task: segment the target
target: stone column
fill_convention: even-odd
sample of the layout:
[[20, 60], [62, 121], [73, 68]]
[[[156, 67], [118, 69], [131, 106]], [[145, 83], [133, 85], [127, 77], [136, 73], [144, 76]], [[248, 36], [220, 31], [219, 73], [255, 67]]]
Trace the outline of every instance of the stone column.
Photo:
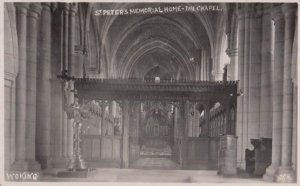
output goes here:
[[[230, 55], [232, 71], [232, 76], [231, 80], [238, 80], [238, 57], [237, 53], [238, 55], [238, 49], [236, 48], [232, 48], [234, 49], [231, 49]], [[237, 43], [236, 41], [235, 43]]]
[[192, 104], [190, 110], [190, 119], [188, 121], [188, 136], [191, 137], [193, 136], [193, 132], [195, 132], [193, 130], [195, 121], [194, 123], [194, 119], [195, 113], [194, 107], [194, 104]]
[[51, 3], [42, 3], [41, 23], [41, 29], [40, 44], [39, 49], [40, 55], [39, 60], [37, 66], [38, 71], [37, 86], [37, 107], [36, 120], [37, 130], [36, 134], [37, 138], [36, 142], [37, 146], [37, 159], [41, 164], [42, 168], [50, 168], [51, 166], [50, 148], [51, 120], [51, 85], [50, 81], [51, 77]]
[[250, 146], [249, 143], [250, 142], [248, 134], [249, 135], [248, 131], [249, 129], [248, 121], [249, 101], [249, 57], [250, 53], [249, 49], [250, 45], [250, 32], [251, 26], [250, 28], [251, 22], [251, 18], [249, 10], [247, 8], [251, 8], [249, 7], [248, 6], [245, 10], [245, 30], [244, 50], [244, 57], [242, 60], [243, 64], [244, 62], [243, 68], [244, 66], [243, 75], [243, 110], [243, 142], [244, 142], [243, 146], [244, 148], [248, 148]]
[[294, 97], [293, 106], [293, 133], [292, 150], [292, 163], [293, 171], [294, 169], [296, 176], [297, 174], [297, 142], [297, 128], [298, 130], [297, 123], [298, 125], [297, 121], [298, 115], [297, 117], [297, 112], [298, 92], [298, 88], [295, 84], [293, 92], [294, 92], [293, 99]]
[[123, 112], [122, 117], [123, 117], [122, 119], [123, 123], [122, 128], [122, 163], [122, 168], [128, 168], [129, 166], [129, 110], [130, 110], [129, 106], [129, 102], [128, 100], [124, 100], [122, 111]]
[[[297, 127], [298, 129], [297, 124], [298, 119], [297, 112], [298, 94], [297, 77], [298, 73], [297, 75], [298, 52], [298, 44], [299, 43], [295, 42], [293, 44], [293, 51], [292, 66], [292, 70], [293, 88], [294, 88], [293, 93], [293, 136], [292, 159], [292, 166], [297, 176]], [[297, 41], [298, 39], [298, 29], [297, 18], [296, 21], [295, 32], [294, 41]]]
[[[74, 135], [74, 131], [73, 124], [74, 126], [74, 121], [73, 117], [72, 119], [67, 118], [67, 123], [64, 124], [67, 124], [66, 132], [67, 136], [67, 144], [66, 142], [67, 148], [67, 159], [68, 159], [72, 158], [74, 150], [73, 149]], [[69, 90], [67, 94], [68, 96], [66, 102], [67, 100], [68, 105], [74, 104], [75, 100], [74, 99], [74, 83], [73, 81], [69, 81]]]
[[[61, 6], [61, 25], [60, 23], [61, 29], [61, 51], [62, 71], [63, 75], [67, 72], [68, 68], [68, 44], [69, 46], [68, 39], [68, 31], [69, 23], [68, 25], [69, 13], [69, 4], [67, 3], [62, 3]], [[65, 112], [63, 116], [64, 117], [63, 122], [63, 153], [64, 159], [68, 161], [73, 153], [71, 148], [73, 147], [70, 141], [72, 140], [73, 142], [73, 134], [71, 134], [72, 129], [72, 119], [67, 119], [67, 115]], [[66, 98], [63, 102], [65, 104], [71, 104], [72, 98], [72, 96], [70, 100], [70, 97], [72, 93], [68, 91]], [[70, 84], [69, 83], [69, 87], [70, 91], [72, 89], [72, 85]]]
[[27, 73], [26, 60], [27, 52], [26, 54], [27, 38], [27, 31], [26, 27], [27, 23], [27, 12], [29, 7], [29, 3], [16, 3], [17, 21], [16, 19], [17, 27], [18, 40], [19, 52], [19, 72], [16, 79], [16, 154], [15, 161], [12, 166], [12, 170], [26, 170], [26, 144], [26, 104], [26, 81]]
[[106, 102], [103, 100], [102, 99], [101, 106], [101, 128], [100, 132], [101, 130], [100, 136], [101, 134], [100, 149], [100, 158], [103, 159], [104, 159], [104, 152], [105, 150], [104, 145], [105, 127], [106, 129], [105, 122], [105, 114]]
[[207, 55], [205, 50], [203, 48], [203, 57], [202, 66], [202, 70], [203, 74], [202, 72], [203, 76], [202, 74], [202, 80], [205, 81], [206, 79], [206, 61]]
[[210, 61], [211, 57], [209, 56], [207, 56], [206, 65], [206, 80], [209, 81], [210, 79], [210, 67], [209, 69], [210, 65]]
[[249, 98], [248, 107], [248, 140], [253, 139], [259, 139], [260, 123], [260, 88], [261, 66], [261, 53], [262, 47], [261, 43], [262, 37], [262, 6], [263, 5], [259, 4], [255, 6], [256, 10], [253, 14], [252, 12], [250, 27], [249, 32], [250, 32], [249, 47], [249, 62], [248, 60], [249, 68], [249, 76], [248, 74], [249, 82], [249, 86], [248, 93]]
[[209, 110], [209, 105], [208, 103], [203, 106], [205, 106], [204, 110], [205, 124], [202, 129], [203, 133], [202, 131], [202, 136], [207, 137], [209, 136], [209, 114], [210, 108]]
[[182, 130], [183, 128], [182, 149], [182, 167], [183, 169], [187, 168], [188, 164], [188, 145], [188, 129], [189, 125], [188, 124], [190, 120], [191, 116], [190, 112], [191, 110], [191, 104], [188, 100], [184, 102], [184, 105], [182, 105], [184, 110], [183, 114], [185, 115], [183, 117], [184, 119], [182, 124], [183, 126]]
[[75, 3], [71, 3], [70, 5], [69, 16], [69, 20], [68, 41], [68, 61], [69, 59], [68, 67], [69, 75], [71, 76], [75, 76], [76, 74], [74, 70], [75, 67], [76, 69], [76, 64], [75, 66], [76, 60], [74, 59], [75, 55], [75, 39], [76, 27], [75, 29], [76, 23], [76, 18], [75, 16], [77, 12], [77, 4]]
[[[239, 10], [238, 15], [238, 23], [239, 27], [238, 28], [238, 72], [239, 86], [238, 88], [243, 91], [244, 87], [244, 79], [243, 75], [244, 71], [244, 60], [245, 30], [245, 19], [243, 10]], [[237, 152], [238, 164], [239, 168], [245, 169], [244, 147], [245, 148], [243, 140], [244, 140], [243, 137], [244, 133], [243, 132], [244, 128], [243, 117], [244, 117], [243, 106], [244, 96], [240, 95], [237, 99], [237, 122], [236, 133], [238, 137], [237, 147], [238, 151]]]
[[[237, 43], [236, 38], [232, 38], [230, 39], [235, 41], [232, 41], [234, 46], [231, 46], [234, 48], [230, 48], [226, 50], [226, 52], [230, 59], [230, 62], [228, 66], [228, 70], [229, 80], [238, 80], [238, 73], [237, 75], [238, 70], [238, 66], [237, 61], [238, 55]], [[238, 35], [236, 34], [232, 34], [232, 36], [236, 37]]]
[[206, 78], [207, 70], [206, 72], [207, 68], [206, 70], [207, 64], [207, 54], [206, 50], [204, 50], [204, 54], [203, 65], [203, 80], [206, 81], [207, 80]]
[[[69, 29], [63, 32], [67, 34], [64, 36], [69, 38], [64, 38], [64, 42], [69, 44], [63, 49], [68, 50], [68, 53], [64, 53], [65, 57], [67, 56], [67, 60], [66, 58], [67, 63], [68, 75], [73, 76], [75, 76], [73, 69], [75, 61], [74, 57], [75, 49], [75, 14], [77, 10], [77, 6], [72, 4], [69, 5], [69, 12], [69, 13], [65, 12], [65, 21], [68, 25], [68, 27], [63, 28], [65, 29]], [[74, 120], [72, 119], [68, 119], [67, 124], [67, 138], [68, 158], [71, 158], [73, 155], [73, 139], [74, 133], [73, 124]], [[74, 102], [74, 82], [70, 80], [70, 91], [68, 95], [68, 104], [73, 104]], [[66, 8], [65, 11], [68, 11]]]
[[176, 161], [179, 162], [179, 148], [177, 143], [179, 136], [179, 132], [178, 127], [179, 129], [178, 123], [179, 117], [178, 119], [179, 111], [179, 110], [175, 103], [174, 106], [175, 104], [174, 109], [174, 127], [173, 132], [174, 130], [174, 135], [173, 139], [174, 141], [174, 145], [172, 151], [174, 155]]
[[264, 179], [270, 181], [274, 181], [274, 177], [281, 162], [281, 158], [282, 136], [282, 119], [283, 97], [282, 92], [283, 94], [283, 71], [284, 41], [284, 18], [281, 11], [281, 7], [279, 6], [274, 8], [274, 11], [272, 12], [272, 16], [274, 20], [275, 27], [274, 56], [274, 70], [272, 76], [272, 91], [273, 95], [272, 96], [273, 112], [272, 141], [272, 161], [271, 165], [267, 168], [266, 173], [264, 176]]
[[194, 114], [194, 124], [193, 133], [193, 137], [198, 137], [199, 135], [199, 126], [200, 128], [199, 124], [200, 114], [198, 110], [197, 110], [195, 105]]
[[201, 48], [197, 50], [197, 53], [198, 55], [196, 59], [197, 59], [195, 62], [196, 64], [197, 78], [196, 80], [201, 80], [201, 68], [202, 54], [202, 49]]
[[36, 151], [35, 147], [36, 141], [36, 97], [37, 63], [37, 47], [38, 25], [38, 21], [42, 7], [41, 7], [40, 3], [32, 3], [28, 12], [27, 21], [28, 21], [27, 26], [27, 66], [27, 74], [26, 81], [27, 87], [26, 100], [27, 98], [26, 107], [27, 114], [26, 123], [26, 155], [27, 159], [30, 163], [32, 169], [36, 170], [40, 169], [40, 165], [35, 161]]
[[200, 62], [201, 64], [200, 69], [201, 67], [200, 80], [203, 81], [204, 79], [204, 49], [201, 49], [201, 58]]
[[62, 66], [62, 70], [71, 70], [67, 68], [69, 67], [69, 62], [68, 60], [69, 56], [69, 54], [68, 56], [69, 50], [69, 41], [68, 43], [69, 38], [68, 33], [69, 35], [69, 14], [70, 4], [66, 3], [64, 3], [62, 9], [62, 39], [62, 62], [63, 60]]
[[225, 112], [226, 118], [226, 124], [225, 122], [226, 127], [225, 127], [226, 129], [225, 134], [231, 135], [232, 128], [231, 117], [230, 107], [231, 109], [230, 105], [230, 101], [228, 101], [225, 106], [226, 108]]
[[117, 116], [117, 106], [115, 101], [112, 101], [112, 113], [111, 113], [114, 118]]
[[[292, 66], [292, 52], [294, 35], [295, 27], [295, 21], [297, 8], [297, 4], [282, 4], [282, 10], [284, 14], [285, 21], [284, 34], [284, 47], [283, 82], [283, 101], [282, 106], [283, 104], [282, 127], [282, 134], [281, 165], [279, 169], [277, 179], [280, 179], [277, 181], [291, 182], [295, 182], [295, 175], [292, 168], [292, 139], [293, 133], [292, 135], [293, 121], [293, 85], [291, 76], [292, 72], [291, 68]], [[280, 180], [282, 176], [289, 176], [284, 180]]]
[[261, 79], [260, 77], [261, 86], [260, 99], [261, 97], [260, 104], [260, 126], [259, 135], [260, 137], [271, 138], [272, 136], [272, 130], [269, 129], [272, 127], [272, 103], [271, 98], [272, 100], [271, 84], [272, 76], [271, 78], [272, 62], [272, 35], [271, 18], [270, 14], [268, 10], [269, 9], [271, 4], [265, 4], [264, 7], [265, 11], [262, 18], [262, 38], [261, 59], [262, 62], [261, 67]]

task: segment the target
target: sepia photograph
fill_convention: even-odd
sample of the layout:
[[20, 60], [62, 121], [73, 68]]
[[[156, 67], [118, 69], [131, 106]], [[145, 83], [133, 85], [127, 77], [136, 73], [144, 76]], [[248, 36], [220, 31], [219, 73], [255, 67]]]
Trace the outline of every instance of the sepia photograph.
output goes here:
[[83, 2], [72, 1], [46, 2], [7, 1], [1, 3], [2, 33], [3, 90], [2, 107], [3, 123], [0, 131], [3, 146], [0, 185], [49, 184], [97, 183], [101, 184], [114, 183], [120, 185], [127, 183], [151, 184], [198, 183], [238, 183], [249, 184], [298, 183], [297, 170], [297, 135], [298, 91], [297, 78], [298, 2], [231, 2], [213, 1], [209, 2], [185, 1], [121, 2], [112, 0]]

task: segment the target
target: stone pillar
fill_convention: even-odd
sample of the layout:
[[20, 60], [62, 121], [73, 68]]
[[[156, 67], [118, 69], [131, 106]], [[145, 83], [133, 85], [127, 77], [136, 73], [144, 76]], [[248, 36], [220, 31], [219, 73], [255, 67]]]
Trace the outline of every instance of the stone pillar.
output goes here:
[[249, 59], [248, 63], [249, 65], [248, 70], [249, 68], [249, 74], [247, 77], [249, 78], [249, 82], [248, 87], [249, 85], [248, 93], [249, 91], [248, 98], [249, 96], [248, 109], [248, 140], [253, 139], [259, 139], [260, 123], [260, 88], [261, 66], [261, 53], [262, 47], [261, 43], [262, 37], [262, 5], [260, 4], [255, 6], [256, 10], [255, 13], [252, 14], [249, 32], [250, 32], [250, 37], [248, 45], [249, 45]]
[[206, 79], [207, 69], [206, 70], [207, 64], [207, 54], [206, 50], [204, 50], [204, 54], [203, 65], [203, 79], [204, 81], [208, 80]]
[[272, 136], [272, 130], [269, 129], [272, 127], [272, 99], [271, 84], [272, 76], [271, 78], [272, 64], [272, 36], [271, 17], [269, 12], [268, 9], [271, 4], [265, 4], [264, 7], [266, 9], [262, 18], [262, 38], [261, 59], [261, 79], [260, 77], [261, 86], [260, 99], [261, 97], [260, 104], [260, 125], [259, 136], [262, 137], [267, 138], [271, 138]]
[[[72, 119], [67, 118], [67, 126], [66, 130], [67, 136], [67, 144], [66, 142], [67, 148], [67, 157], [68, 159], [72, 158], [74, 150], [73, 149], [74, 135], [74, 131], [73, 124], [74, 126], [74, 121], [73, 117]], [[66, 102], [67, 100], [68, 105], [74, 104], [75, 100], [74, 99], [74, 83], [73, 81], [69, 81], [69, 90], [67, 94], [68, 96]]]
[[201, 65], [200, 69], [201, 67], [200, 80], [203, 81], [204, 79], [204, 57], [205, 53], [204, 55], [204, 49], [201, 49]]
[[225, 134], [232, 135], [231, 133], [232, 131], [231, 115], [230, 108], [231, 108], [230, 105], [230, 101], [226, 102], [226, 108], [225, 112], [226, 118], [226, 124], [225, 122], [226, 128], [225, 126], [226, 130]]
[[129, 166], [129, 110], [130, 110], [129, 106], [129, 102], [128, 100], [124, 100], [122, 113], [123, 111], [122, 118], [123, 123], [122, 128], [122, 163], [121, 167], [124, 168], [128, 168]]
[[[66, 58], [67, 63], [68, 75], [73, 76], [75, 76], [75, 72], [74, 74], [73, 69], [75, 61], [74, 57], [75, 49], [75, 14], [77, 10], [77, 6], [72, 4], [69, 5], [69, 12], [69, 13], [65, 12], [64, 16], [65, 20], [65, 23], [69, 25], [63, 29], [68, 29], [69, 30], [65, 30], [66, 35], [65, 36], [69, 38], [64, 38], [64, 42], [69, 44], [64, 49], [64, 51], [68, 50], [68, 53], [64, 53], [65, 57], [67, 56], [67, 60]], [[74, 119], [68, 119], [67, 124], [67, 147], [68, 151], [67, 156], [68, 158], [72, 158], [73, 154], [73, 140], [74, 132], [73, 125]], [[74, 81], [69, 81], [70, 85], [69, 86], [70, 90], [68, 96], [68, 104], [73, 104], [74, 102]], [[66, 8], [65, 11], [68, 11]]]
[[250, 134], [248, 132], [249, 128], [248, 121], [249, 101], [249, 63], [250, 49], [249, 51], [250, 44], [250, 40], [251, 18], [249, 10], [247, 8], [251, 8], [249, 7], [248, 7], [243, 11], [246, 11], [245, 16], [245, 28], [244, 49], [244, 57], [242, 60], [244, 69], [243, 72], [243, 110], [243, 140], [244, 144], [243, 145], [244, 148], [249, 148], [249, 144], [250, 140], [248, 135]]
[[202, 136], [204, 137], [208, 137], [209, 135], [209, 113], [210, 109], [209, 108], [209, 104], [207, 104], [209, 103], [205, 104], [204, 113], [205, 120], [205, 124], [202, 129], [203, 133], [202, 131]]
[[237, 65], [237, 55], [238, 57], [237, 52], [238, 54], [237, 48], [231, 48], [233, 49], [229, 49], [226, 51], [228, 56], [230, 57], [230, 62], [228, 66], [228, 74], [229, 78], [227, 79], [232, 80], [238, 80], [238, 76], [237, 74], [238, 70]]
[[185, 101], [183, 106], [184, 112], [183, 111], [184, 116], [183, 117], [184, 119], [182, 124], [183, 126], [182, 146], [182, 167], [183, 169], [187, 168], [188, 164], [188, 145], [188, 129], [189, 125], [188, 124], [190, 120], [191, 116], [190, 112], [191, 110], [191, 104], [189, 100]]
[[27, 23], [27, 14], [29, 6], [29, 3], [16, 3], [17, 21], [18, 47], [19, 45], [19, 72], [16, 79], [16, 137], [16, 154], [15, 161], [12, 166], [12, 170], [21, 170], [19, 169], [25, 170], [27, 169], [26, 162], [26, 133], [26, 81], [27, 73], [26, 60], [27, 52], [26, 54], [27, 38], [27, 31], [26, 27]]
[[[61, 80], [58, 79], [56, 75], [61, 74], [62, 54], [62, 45], [61, 40], [62, 36], [61, 29], [62, 25], [61, 20], [61, 10], [57, 9], [61, 3], [51, 3], [52, 12], [51, 25], [52, 25], [51, 30], [51, 90], [51, 109], [51, 126], [51, 149], [52, 165], [55, 167], [60, 167], [65, 168], [66, 164], [64, 157], [64, 147], [65, 149], [64, 142], [65, 133], [64, 127], [66, 126], [64, 121], [66, 113], [64, 111], [64, 107], [65, 105], [64, 100], [65, 96], [64, 91], [64, 86]], [[56, 9], [56, 11], [52, 11]]]
[[274, 8], [274, 11], [272, 12], [272, 16], [274, 20], [275, 27], [274, 56], [274, 70], [272, 76], [272, 91], [273, 95], [272, 96], [273, 112], [272, 141], [272, 161], [271, 165], [267, 168], [266, 173], [264, 176], [264, 179], [270, 181], [274, 181], [274, 177], [281, 162], [281, 158], [282, 136], [282, 122], [283, 94], [282, 96], [283, 88], [283, 71], [284, 41], [284, 18], [281, 11], [281, 7], [279, 6]]
[[114, 118], [117, 117], [117, 106], [115, 101], [112, 101], [112, 113], [111, 113]]
[[298, 116], [297, 115], [297, 109], [298, 93], [297, 95], [298, 89], [296, 85], [294, 85], [293, 93], [294, 91], [293, 99], [294, 97], [293, 106], [293, 133], [292, 150], [292, 167], [295, 173], [296, 176], [297, 174], [297, 128], [298, 130], [297, 123], [298, 125], [297, 120]]
[[200, 119], [200, 115], [199, 111], [195, 108], [195, 124], [194, 128], [195, 126], [194, 131], [194, 136], [197, 137], [199, 136], [200, 132], [200, 128], [199, 123]]
[[195, 132], [193, 130], [195, 121], [194, 123], [194, 119], [195, 113], [194, 107], [194, 104], [192, 104], [190, 110], [190, 119], [188, 121], [188, 136], [191, 137], [193, 136], [193, 132]]
[[[61, 17], [61, 25], [60, 23], [61, 29], [61, 52], [62, 68], [62, 72], [63, 74], [67, 73], [68, 67], [68, 47], [69, 43], [68, 42], [68, 31], [69, 23], [68, 25], [69, 15], [69, 5], [68, 3], [64, 3], [62, 4], [61, 5], [61, 12], [62, 10]], [[73, 119], [68, 119], [66, 113], [64, 113], [63, 126], [63, 154], [64, 158], [68, 161], [73, 153], [72, 148], [73, 148], [72, 143], [73, 145], [73, 136], [72, 131], [73, 131], [72, 127], [73, 123]], [[72, 100], [72, 96], [71, 98], [69, 97], [73, 94], [69, 91], [63, 101], [64, 104], [71, 104]], [[71, 82], [69, 85], [69, 90], [73, 89], [72, 88]], [[72, 138], [72, 142], [71, 144], [71, 140]]]
[[75, 29], [76, 23], [76, 19], [75, 15], [77, 11], [77, 4], [75, 3], [71, 3], [70, 5], [69, 16], [69, 20], [68, 41], [68, 61], [69, 59], [68, 67], [69, 75], [71, 76], [75, 76], [76, 74], [74, 68], [76, 68], [76, 64], [75, 66], [76, 60], [74, 59], [75, 55], [75, 37], [76, 27]]
[[[297, 112], [298, 94], [297, 77], [298, 73], [297, 75], [298, 52], [298, 44], [299, 43], [295, 42], [293, 44], [293, 50], [292, 69], [293, 87], [294, 88], [293, 93], [293, 136], [292, 159], [292, 166], [294, 170], [296, 175], [297, 175], [297, 127], [298, 129], [297, 124], [298, 119]], [[297, 41], [298, 39], [298, 29], [297, 18], [296, 21], [295, 32], [294, 41]]]
[[100, 158], [103, 159], [104, 159], [104, 153], [105, 149], [104, 146], [105, 130], [106, 126], [105, 125], [105, 114], [106, 102], [103, 100], [102, 99], [101, 106], [101, 127], [100, 132], [101, 130], [100, 136], [101, 134], [100, 149]]
[[37, 126], [36, 131], [37, 141], [36, 139], [37, 151], [37, 159], [41, 164], [42, 168], [50, 168], [51, 166], [50, 148], [51, 120], [51, 85], [50, 81], [51, 77], [51, 3], [42, 3], [41, 23], [41, 29], [40, 44], [39, 48], [40, 54], [39, 60], [37, 66], [38, 72], [37, 77], [37, 103], [36, 124]]
[[210, 61], [211, 57], [209, 56], [207, 56], [206, 65], [206, 80], [209, 81], [210, 79]]
[[63, 60], [62, 66], [62, 70], [71, 70], [67, 68], [69, 67], [68, 57], [69, 58], [68, 52], [69, 54], [69, 41], [68, 43], [69, 38], [68, 33], [69, 35], [69, 14], [70, 4], [66, 3], [64, 3], [62, 9], [62, 39], [62, 48], [63, 46], [62, 53], [62, 62]]
[[[244, 136], [243, 138], [244, 133], [243, 133], [245, 125], [243, 122], [244, 113], [243, 110], [243, 106], [244, 96], [242, 95], [237, 98], [237, 116], [236, 129], [236, 133], [238, 137], [237, 144], [237, 155], [238, 167], [242, 169], [245, 169], [245, 165], [244, 150], [245, 146], [244, 145]], [[244, 79], [243, 75], [244, 71], [244, 60], [245, 30], [245, 19], [243, 10], [239, 10], [238, 15], [238, 67], [238, 73], [239, 85], [238, 89], [243, 91], [244, 87]]]
[[223, 76], [224, 72], [222, 68], [224, 67], [220, 64], [222, 62], [219, 61], [219, 64], [215, 64], [218, 65], [214, 67], [214, 75], [213, 73], [214, 77], [214, 80], [217, 81], [223, 81]]
[[[293, 121], [293, 85], [291, 76], [292, 72], [291, 68], [292, 66], [292, 52], [294, 35], [295, 27], [295, 21], [297, 8], [297, 4], [282, 4], [282, 9], [284, 16], [285, 20], [284, 29], [284, 46], [283, 79], [283, 101], [282, 106], [283, 104], [282, 121], [282, 134], [281, 165], [278, 171], [277, 181], [290, 182], [295, 182], [295, 175], [292, 168], [292, 139], [293, 133], [292, 135]], [[289, 177], [284, 180], [280, 180], [282, 176]]]
[[27, 74], [26, 81], [27, 87], [26, 100], [27, 98], [26, 107], [27, 114], [26, 123], [26, 156], [27, 160], [32, 164], [32, 169], [36, 170], [40, 169], [40, 165], [35, 161], [36, 153], [35, 154], [36, 148], [35, 150], [36, 138], [36, 97], [37, 63], [37, 47], [38, 25], [38, 21], [42, 7], [41, 7], [40, 3], [32, 3], [28, 12], [27, 21], [27, 61]]

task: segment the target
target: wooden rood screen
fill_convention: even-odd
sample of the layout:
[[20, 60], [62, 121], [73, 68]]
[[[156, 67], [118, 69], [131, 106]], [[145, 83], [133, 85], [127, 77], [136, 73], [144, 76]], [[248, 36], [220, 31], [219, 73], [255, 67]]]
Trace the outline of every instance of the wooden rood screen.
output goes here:
[[79, 78], [74, 79], [75, 84], [74, 85], [77, 92], [77, 96], [79, 99], [92, 100], [100, 100], [104, 99], [109, 100], [125, 100], [123, 99], [144, 101], [145, 100], [160, 100], [181, 101], [190, 100], [188, 101], [219, 102], [236, 102], [237, 92], [237, 81], [187, 81], [183, 80], [171, 81], [163, 81], [159, 82], [138, 80], [136, 79], [132, 80], [116, 79], [101, 79]]
[[[120, 141], [120, 152], [114, 151], [107, 158], [114, 156], [120, 157], [120, 167], [130, 167], [130, 163], [139, 157], [140, 153], [140, 146], [139, 136], [136, 136], [134, 131], [139, 125], [133, 117], [132, 113], [138, 113], [139, 104], [150, 101], [166, 103], [170, 104], [176, 108], [176, 124], [174, 124], [174, 138], [172, 142], [172, 153], [175, 160], [184, 170], [196, 165], [195, 161], [198, 162], [198, 167], [191, 168], [197, 168], [207, 166], [208, 161], [210, 166], [216, 167], [216, 163], [218, 159], [218, 145], [219, 137], [228, 134], [235, 135], [237, 91], [237, 81], [226, 81], [222, 82], [212, 81], [162, 81], [158, 82], [139, 80], [107, 79], [85, 79], [73, 79], [75, 90], [79, 103], [95, 101], [102, 104], [105, 102], [115, 101], [119, 103], [122, 112], [120, 138], [112, 138]], [[114, 145], [106, 148], [108, 137], [101, 128], [102, 133], [100, 137], [96, 136], [100, 141], [100, 149], [94, 152], [96, 158], [101, 153], [101, 160], [106, 158], [105, 153], [109, 153]], [[190, 133], [191, 125], [190, 127], [191, 119], [196, 115], [200, 116], [198, 124], [199, 133]], [[89, 145], [93, 147], [94, 142]], [[93, 152], [88, 154], [93, 154], [94, 150], [91, 148]], [[193, 126], [192, 128], [198, 128]]]
[[[84, 100], [86, 101], [97, 100], [111, 100], [120, 101], [124, 100], [133, 101], [159, 101], [183, 103], [187, 101], [200, 104], [202, 105], [198, 108], [203, 110], [207, 109], [209, 111], [207, 115], [207, 120], [202, 122], [210, 123], [209, 128], [209, 136], [219, 136], [225, 134], [234, 134], [235, 128], [237, 93], [237, 81], [187, 81], [183, 80], [171, 81], [163, 81], [159, 82], [139, 80], [137, 79], [132, 80], [128, 79], [99, 79], [79, 78], [74, 80], [74, 86], [77, 91], [77, 96], [80, 102]], [[218, 103], [220, 107], [212, 111], [212, 109]]]

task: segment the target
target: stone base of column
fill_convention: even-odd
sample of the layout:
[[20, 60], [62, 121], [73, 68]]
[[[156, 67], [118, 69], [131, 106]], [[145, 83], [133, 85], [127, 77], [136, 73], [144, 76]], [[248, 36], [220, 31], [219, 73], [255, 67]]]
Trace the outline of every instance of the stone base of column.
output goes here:
[[43, 169], [47, 169], [52, 168], [52, 160], [50, 158], [44, 157], [37, 157], [37, 161], [41, 164], [41, 168]]
[[37, 172], [41, 170], [41, 166], [37, 161], [31, 160], [25, 160], [23, 161], [16, 161], [12, 164], [11, 169], [11, 171], [35, 171]]
[[124, 160], [121, 164], [121, 168], [125, 169], [129, 168], [129, 162], [126, 161], [125, 163]]
[[295, 183], [296, 181], [296, 175], [294, 171], [291, 166], [283, 167], [282, 165], [280, 168], [279, 166], [278, 172], [275, 178], [275, 181], [281, 183]]
[[52, 162], [52, 168], [62, 168], [67, 169], [68, 162], [71, 160], [67, 158], [62, 158], [60, 159], [53, 159]]
[[237, 168], [240, 170], [246, 170], [246, 162], [244, 161], [238, 161], [237, 164]]
[[275, 177], [277, 173], [278, 169], [278, 166], [276, 166], [270, 165], [266, 170], [266, 172], [263, 177], [263, 180], [271, 182], [274, 182], [275, 181]]
[[223, 79], [223, 72], [216, 72], [214, 75], [214, 79], [218, 81], [222, 81]]

